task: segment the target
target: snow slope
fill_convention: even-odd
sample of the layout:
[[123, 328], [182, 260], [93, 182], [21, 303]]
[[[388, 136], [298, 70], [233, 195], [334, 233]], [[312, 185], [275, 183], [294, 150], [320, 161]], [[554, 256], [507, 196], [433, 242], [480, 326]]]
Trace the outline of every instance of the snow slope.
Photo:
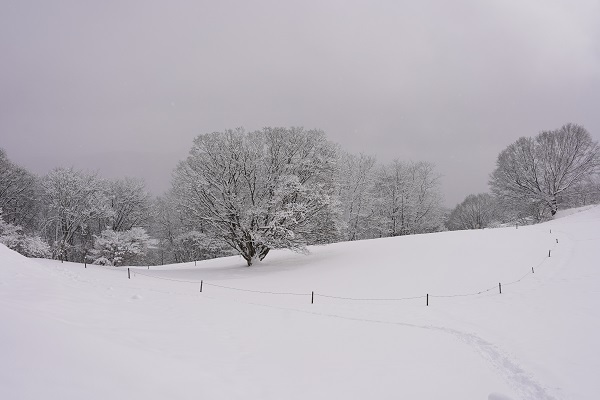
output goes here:
[[247, 268], [239, 257], [161, 267], [131, 268], [131, 280], [126, 269], [27, 259], [0, 245], [0, 399], [307, 399], [594, 399], [600, 397], [598, 336], [600, 332], [600, 273], [598, 266], [600, 235], [600, 207], [566, 212], [564, 217], [534, 226], [443, 233], [345, 243], [313, 248], [308, 256], [282, 251], [272, 252], [262, 264]]

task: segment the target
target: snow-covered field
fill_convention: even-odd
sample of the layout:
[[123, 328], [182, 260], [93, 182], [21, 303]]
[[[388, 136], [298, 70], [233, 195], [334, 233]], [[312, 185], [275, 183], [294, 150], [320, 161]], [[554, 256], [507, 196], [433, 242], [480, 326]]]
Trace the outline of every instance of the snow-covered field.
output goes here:
[[0, 245], [0, 399], [463, 399], [596, 399], [600, 397], [600, 206], [562, 213], [552, 222], [526, 227], [442, 233], [337, 244], [313, 248], [308, 256], [283, 251], [270, 253], [264, 263], [248, 268], [240, 257], [161, 267], [131, 268], [131, 280], [126, 269], [27, 259]]

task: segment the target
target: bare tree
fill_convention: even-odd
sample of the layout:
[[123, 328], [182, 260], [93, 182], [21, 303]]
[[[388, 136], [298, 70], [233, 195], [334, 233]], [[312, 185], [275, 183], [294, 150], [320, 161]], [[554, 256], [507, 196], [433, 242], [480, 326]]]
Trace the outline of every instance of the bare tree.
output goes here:
[[559, 199], [559, 204], [563, 204], [569, 207], [578, 207], [587, 205], [600, 203], [600, 174], [595, 174], [589, 176], [584, 180], [573, 186], [567, 193], [560, 196]]
[[271, 248], [286, 248], [304, 252], [307, 244], [330, 242], [337, 234], [337, 220], [334, 182], [335, 154], [334, 146], [326, 140], [323, 132], [316, 130], [305, 131], [301, 128], [266, 128], [261, 131], [246, 133], [242, 128], [202, 135], [196, 138], [189, 157], [175, 170], [173, 189], [179, 200], [179, 208], [192, 220], [205, 225], [207, 233], [219, 237], [244, 258], [249, 266], [265, 257]]
[[487, 227], [496, 220], [498, 212], [498, 206], [494, 197], [487, 193], [482, 193], [476, 195], [472, 194], [466, 197], [466, 199], [455, 207], [450, 214], [447, 223], [448, 229], [452, 230], [475, 229], [482, 229]]
[[558, 200], [561, 195], [567, 195], [571, 189], [598, 171], [600, 164], [600, 151], [597, 143], [593, 141], [589, 133], [582, 126], [574, 124], [567, 124], [556, 130], [542, 132], [534, 138], [528, 138], [522, 137], [502, 151], [498, 157], [496, 169], [492, 174], [489, 182], [493, 193], [503, 202], [522, 204], [525, 207], [533, 207], [537, 209], [541, 206], [553, 216], [558, 210]]

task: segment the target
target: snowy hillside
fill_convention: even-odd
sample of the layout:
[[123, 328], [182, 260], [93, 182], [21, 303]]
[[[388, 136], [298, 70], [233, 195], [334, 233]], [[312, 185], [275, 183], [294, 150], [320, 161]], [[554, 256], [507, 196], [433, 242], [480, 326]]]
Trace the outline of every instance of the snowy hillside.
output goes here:
[[440, 233], [337, 244], [313, 248], [308, 256], [283, 251], [270, 253], [264, 263], [248, 268], [240, 256], [164, 267], [130, 268], [112, 268], [25, 258], [0, 245], [0, 399], [468, 399], [596, 399], [600, 395], [598, 338], [600, 334], [600, 245], [600, 207], [565, 212], [552, 222], [526, 227]]

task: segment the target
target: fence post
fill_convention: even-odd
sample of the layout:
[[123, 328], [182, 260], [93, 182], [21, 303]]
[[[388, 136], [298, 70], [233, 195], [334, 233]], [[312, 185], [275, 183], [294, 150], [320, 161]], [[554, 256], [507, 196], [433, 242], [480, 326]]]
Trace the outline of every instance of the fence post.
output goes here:
[[552, 233], [552, 230], [550, 228], [550, 233]]
[[501, 285], [501, 283], [499, 283], [499, 293], [502, 294]]
[[532, 273], [534, 273], [534, 267], [532, 267]]
[[548, 255], [548, 257], [551, 257], [551, 250], [549, 250]]
[[314, 304], [314, 291], [312, 291], [311, 294], [311, 304]]
[[84, 262], [84, 268], [87, 268], [87, 264], [88, 263]]
[[195, 260], [194, 263], [195, 267], [197, 265]]
[[556, 239], [556, 243], [559, 243], [558, 240], [559, 239]]
[[426, 306], [428, 306], [428, 302], [429, 296], [430, 295], [426, 294]]
[[201, 280], [200, 291], [201, 293], [203, 290], [203, 280]]
[[130, 268], [127, 268], [128, 274], [128, 279], [130, 279]]

